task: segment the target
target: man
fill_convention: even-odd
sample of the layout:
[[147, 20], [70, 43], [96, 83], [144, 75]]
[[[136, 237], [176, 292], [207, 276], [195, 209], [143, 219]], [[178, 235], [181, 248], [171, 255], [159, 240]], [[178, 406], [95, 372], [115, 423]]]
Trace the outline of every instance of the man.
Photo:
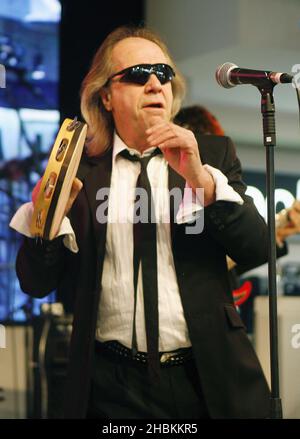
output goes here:
[[[71, 344], [65, 416], [74, 418], [87, 416], [109, 418], [243, 418], [267, 417], [269, 413], [269, 390], [256, 356], [233, 304], [227, 276], [226, 254], [239, 263], [264, 262], [267, 257], [267, 240], [266, 225], [247, 196], [240, 175], [240, 166], [230, 139], [212, 136], [195, 138], [191, 131], [173, 124], [171, 120], [179, 109], [185, 84], [160, 38], [146, 29], [119, 28], [109, 35], [96, 54], [82, 89], [82, 113], [89, 126], [87, 157], [83, 158], [78, 175], [84, 186], [74, 199], [82, 184], [74, 188], [71, 201], [75, 201], [62, 225], [61, 236], [40, 245], [26, 237], [17, 258], [17, 271], [23, 291], [40, 298], [54, 289], [75, 297], [73, 332]], [[154, 196], [155, 228], [147, 221], [131, 222], [135, 209], [135, 196], [117, 198], [123, 188], [131, 195], [140, 184], [150, 192], [150, 200], [156, 189], [162, 189], [158, 197]], [[183, 192], [182, 203], [175, 208], [166, 194], [174, 188]], [[203, 232], [191, 233], [191, 229], [204, 212]], [[199, 187], [205, 189], [202, 201], [195, 196]], [[146, 166], [142, 160], [154, 151], [154, 155]], [[108, 197], [102, 197], [106, 187], [110, 189]], [[154, 236], [154, 249], [148, 236]], [[14, 218], [11, 225], [16, 227], [18, 220]], [[66, 236], [73, 236], [67, 243]]]

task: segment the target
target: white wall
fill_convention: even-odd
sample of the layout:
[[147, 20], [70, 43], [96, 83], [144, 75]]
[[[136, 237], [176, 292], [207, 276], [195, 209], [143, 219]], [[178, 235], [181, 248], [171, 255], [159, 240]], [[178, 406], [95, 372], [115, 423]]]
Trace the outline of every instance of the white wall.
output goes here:
[[[234, 137], [237, 142], [260, 144], [262, 135], [260, 109], [260, 94], [254, 86], [239, 86], [229, 90], [222, 89], [216, 82], [214, 77], [217, 66], [228, 60], [242, 67], [290, 72], [293, 65], [299, 63], [300, 13], [300, 1], [294, 0], [148, 0], [146, 4], [147, 24], [157, 30], [165, 39], [180, 68], [188, 80], [189, 89], [186, 104], [201, 103], [216, 113], [218, 117], [223, 118], [223, 124], [227, 133]], [[300, 148], [300, 134], [297, 116], [297, 103], [295, 91], [291, 85], [281, 85], [276, 87], [274, 94], [277, 112], [277, 128], [278, 146]]]

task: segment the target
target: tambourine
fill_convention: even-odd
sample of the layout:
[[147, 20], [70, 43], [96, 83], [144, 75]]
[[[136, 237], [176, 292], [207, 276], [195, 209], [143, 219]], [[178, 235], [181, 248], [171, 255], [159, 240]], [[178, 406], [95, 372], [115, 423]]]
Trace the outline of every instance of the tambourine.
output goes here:
[[34, 209], [30, 227], [31, 235], [49, 240], [53, 239], [56, 235], [59, 229], [62, 220], [64, 216], [72, 185], [76, 175], [82, 154], [87, 131], [87, 125], [74, 119], [65, 119], [59, 131], [50, 155], [46, 169], [44, 173], [36, 200], [34, 204]]

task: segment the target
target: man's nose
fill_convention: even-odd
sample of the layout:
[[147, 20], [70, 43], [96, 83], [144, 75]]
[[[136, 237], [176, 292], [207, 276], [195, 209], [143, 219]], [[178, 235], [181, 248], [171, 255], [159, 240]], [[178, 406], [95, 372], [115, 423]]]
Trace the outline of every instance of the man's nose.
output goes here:
[[162, 89], [162, 85], [156, 75], [152, 73], [149, 77], [149, 78], [145, 85], [145, 91], [146, 93], [153, 92], [158, 92]]

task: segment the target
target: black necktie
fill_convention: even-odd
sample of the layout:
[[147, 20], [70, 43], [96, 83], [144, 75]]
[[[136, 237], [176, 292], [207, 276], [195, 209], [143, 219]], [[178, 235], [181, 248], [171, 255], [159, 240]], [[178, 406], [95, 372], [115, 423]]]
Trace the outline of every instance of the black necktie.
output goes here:
[[133, 256], [134, 264], [134, 307], [133, 326], [132, 347], [133, 355], [137, 353], [136, 325], [136, 313], [137, 289], [139, 266], [141, 262], [142, 273], [145, 319], [147, 347], [148, 367], [149, 373], [152, 381], [157, 382], [159, 378], [160, 370], [158, 336], [159, 338], [158, 320], [158, 290], [157, 267], [157, 251], [156, 226], [154, 205], [150, 183], [147, 174], [147, 165], [153, 156], [162, 152], [157, 148], [151, 155], [144, 157], [139, 157], [135, 155], [131, 155], [128, 150], [122, 150], [119, 154], [131, 161], [138, 161], [141, 165], [141, 171], [138, 177], [136, 185], [136, 195], [140, 195], [139, 200], [135, 199], [139, 204], [140, 209], [135, 213], [133, 229], [134, 243], [134, 252]]

